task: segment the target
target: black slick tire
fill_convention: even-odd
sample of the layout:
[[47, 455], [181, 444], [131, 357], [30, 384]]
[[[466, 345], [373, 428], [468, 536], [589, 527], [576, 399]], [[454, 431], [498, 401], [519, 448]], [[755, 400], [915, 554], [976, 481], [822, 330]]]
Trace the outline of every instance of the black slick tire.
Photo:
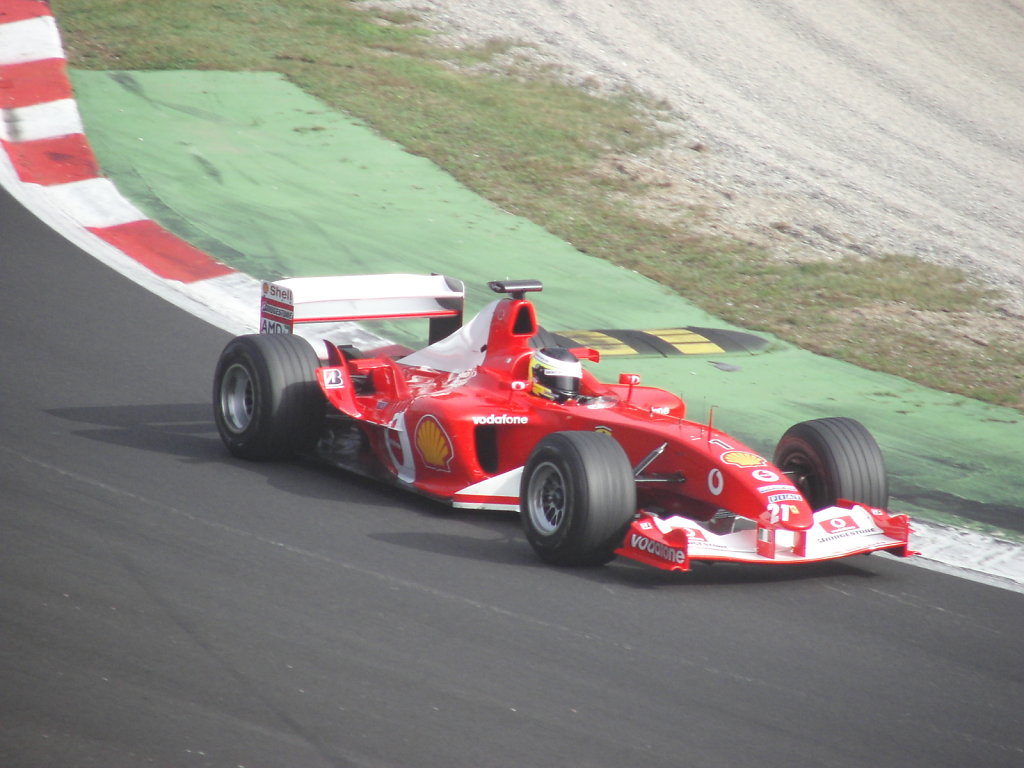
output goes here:
[[323, 422], [325, 400], [316, 378], [316, 369], [321, 365], [317, 356], [306, 339], [294, 335], [252, 334], [234, 338], [224, 347], [216, 367], [213, 385], [213, 402], [216, 425], [225, 445], [233, 456], [251, 460], [287, 459], [314, 446]]
[[545, 436], [533, 450], [524, 468], [520, 491], [521, 519], [527, 539], [537, 554], [547, 563], [565, 566], [600, 566], [613, 558], [636, 511], [636, 487], [631, 465], [622, 447], [614, 438], [593, 432], [559, 432]]
[[843, 499], [884, 509], [889, 501], [888, 478], [881, 452], [873, 437], [861, 423], [853, 419], [842, 417], [834, 417], [801, 422], [788, 429], [779, 441], [774, 454], [774, 462], [802, 492], [815, 511], [835, 504], [836, 500]]

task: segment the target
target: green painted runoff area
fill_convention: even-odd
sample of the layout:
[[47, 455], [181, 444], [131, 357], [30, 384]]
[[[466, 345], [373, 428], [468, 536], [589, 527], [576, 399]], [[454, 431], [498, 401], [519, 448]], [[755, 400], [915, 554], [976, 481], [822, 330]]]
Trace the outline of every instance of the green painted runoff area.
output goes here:
[[[654, 282], [580, 252], [527, 220], [503, 212], [461, 185], [428, 160], [410, 154], [353, 119], [334, 111], [274, 73], [73, 71], [72, 78], [87, 132], [105, 173], [146, 215], [234, 268], [260, 278], [382, 272], [442, 272], [466, 281], [469, 312], [494, 299], [485, 282], [500, 278], [542, 279], [545, 292], [535, 295], [541, 322], [551, 330], [618, 328], [656, 329], [691, 325], [730, 328]], [[932, 520], [1007, 532], [1024, 533], [1024, 417], [1019, 412], [924, 388], [892, 376], [867, 371], [777, 342], [764, 354], [673, 358], [609, 357], [595, 369], [600, 377], [613, 381], [620, 370], [642, 374], [644, 382], [683, 394], [692, 419], [704, 421], [713, 405], [714, 423], [770, 457], [779, 435], [794, 422], [825, 416], [849, 416], [864, 422], [881, 444], [892, 478], [893, 509]]]

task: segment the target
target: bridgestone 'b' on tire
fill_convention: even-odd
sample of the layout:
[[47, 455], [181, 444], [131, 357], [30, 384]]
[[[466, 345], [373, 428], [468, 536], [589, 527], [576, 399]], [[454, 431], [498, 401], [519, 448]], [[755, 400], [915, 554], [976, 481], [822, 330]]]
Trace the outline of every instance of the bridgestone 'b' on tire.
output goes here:
[[559, 432], [544, 437], [533, 450], [523, 472], [520, 493], [521, 518], [528, 541], [540, 557], [548, 563], [567, 566], [587, 566], [602, 565], [614, 557], [614, 549], [620, 545], [636, 509], [636, 486], [630, 463], [620, 444], [614, 438], [593, 432]]
[[865, 427], [856, 420], [839, 417], [819, 419], [798, 423], [786, 431], [777, 446], [773, 463], [785, 473], [803, 493], [814, 510], [832, 506], [839, 498], [884, 509], [889, 501], [888, 480], [883, 458], [877, 443]]
[[320, 363], [313, 349], [304, 338], [292, 335], [255, 334], [237, 337], [228, 343], [218, 361], [213, 382], [213, 401], [216, 424], [224, 444], [234, 456], [251, 460], [287, 459], [314, 446], [323, 422], [325, 399], [314, 374]]

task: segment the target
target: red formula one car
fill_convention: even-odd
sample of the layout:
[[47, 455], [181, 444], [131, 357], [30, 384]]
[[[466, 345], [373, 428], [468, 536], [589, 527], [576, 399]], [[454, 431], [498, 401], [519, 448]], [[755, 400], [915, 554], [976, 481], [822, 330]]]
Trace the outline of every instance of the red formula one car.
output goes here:
[[[488, 284], [500, 297], [463, 325], [463, 284], [441, 275], [368, 275], [347, 277], [299, 278], [263, 284], [260, 333], [230, 340], [216, 367], [213, 396], [217, 427], [228, 450], [237, 457], [260, 460], [313, 452], [346, 469], [392, 482], [457, 507], [518, 511], [529, 543], [544, 561], [564, 565], [600, 565], [619, 555], [665, 570], [688, 570], [693, 562], [805, 563], [882, 550], [908, 556], [908, 517], [887, 512], [887, 478], [878, 446], [862, 424], [844, 417], [799, 422], [782, 436], [772, 462], [711, 425], [687, 420], [685, 402], [668, 391], [642, 386], [636, 375], [621, 374], [618, 383], [602, 383], [579, 362], [599, 359], [596, 350], [555, 346], [559, 338], [540, 328], [528, 293], [542, 289], [538, 281], [499, 281]], [[416, 351], [384, 344], [360, 328], [374, 318], [430, 317], [430, 343]], [[357, 320], [361, 326], [339, 325], [347, 344], [295, 335], [315, 323], [344, 323]]]

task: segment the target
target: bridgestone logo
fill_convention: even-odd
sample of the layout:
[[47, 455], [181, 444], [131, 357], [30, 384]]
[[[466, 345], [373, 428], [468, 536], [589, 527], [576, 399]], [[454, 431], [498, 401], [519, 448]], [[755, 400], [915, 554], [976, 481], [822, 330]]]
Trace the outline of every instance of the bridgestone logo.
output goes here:
[[880, 530], [876, 528], [872, 530], [857, 529], [845, 531], [825, 536], [819, 539], [820, 543], [830, 542], [845, 538], [870, 534], [872, 533], [876, 533]]
[[630, 546], [635, 549], [648, 553], [657, 558], [676, 564], [681, 564], [685, 562], [686, 556], [685, 552], [681, 549], [671, 547], [665, 544], [637, 534], [632, 534], [630, 538]]
[[473, 425], [519, 425], [529, 423], [529, 416], [516, 416], [492, 414], [485, 416], [472, 416]]
[[265, 316], [279, 317], [290, 321], [293, 317], [293, 311], [290, 309], [281, 308], [265, 302], [261, 309], [262, 314]]

